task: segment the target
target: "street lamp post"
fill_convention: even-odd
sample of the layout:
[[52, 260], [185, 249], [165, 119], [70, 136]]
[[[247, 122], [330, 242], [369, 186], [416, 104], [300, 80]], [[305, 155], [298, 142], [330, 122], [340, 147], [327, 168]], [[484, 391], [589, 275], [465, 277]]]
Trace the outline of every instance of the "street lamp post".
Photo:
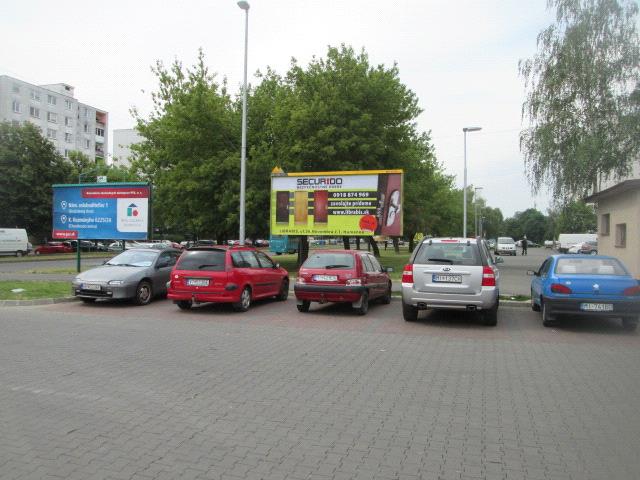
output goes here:
[[245, 11], [245, 38], [244, 61], [243, 99], [242, 108], [242, 128], [241, 151], [241, 168], [240, 191], [239, 233], [239, 239], [240, 245], [245, 245], [245, 201], [246, 179], [246, 148], [247, 126], [247, 74], [248, 52], [248, 15], [250, 6], [247, 1], [242, 0], [237, 2], [238, 6]]
[[464, 139], [464, 175], [463, 198], [463, 238], [467, 238], [467, 155], [466, 138], [467, 132], [472, 132], [481, 130], [481, 127], [463, 127]]
[[478, 209], [477, 193], [478, 191], [483, 189], [483, 187], [475, 187], [474, 190], [474, 202], [475, 218], [474, 222], [475, 228], [475, 236], [477, 237], [479, 236]]

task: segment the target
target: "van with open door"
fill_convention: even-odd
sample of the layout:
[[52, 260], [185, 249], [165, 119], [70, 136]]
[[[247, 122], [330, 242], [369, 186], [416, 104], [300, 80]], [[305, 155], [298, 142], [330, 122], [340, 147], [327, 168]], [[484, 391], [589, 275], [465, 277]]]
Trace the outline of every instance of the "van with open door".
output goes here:
[[0, 255], [14, 255], [18, 257], [29, 254], [29, 245], [26, 231], [25, 229], [5, 228], [0, 228]]

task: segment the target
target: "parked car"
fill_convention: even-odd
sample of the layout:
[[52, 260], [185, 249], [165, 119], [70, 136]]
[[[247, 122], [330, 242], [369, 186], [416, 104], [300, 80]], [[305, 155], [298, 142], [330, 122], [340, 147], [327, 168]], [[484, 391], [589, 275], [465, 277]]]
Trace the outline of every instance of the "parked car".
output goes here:
[[576, 254], [580, 253], [581, 243], [580, 243], [569, 246], [568, 249], [566, 251], [567, 254]]
[[419, 310], [432, 309], [477, 311], [487, 326], [497, 325], [497, 314], [499, 306], [499, 273], [496, 264], [503, 261], [501, 257], [493, 258], [485, 242], [481, 239], [453, 238], [435, 238], [422, 241], [411, 257], [402, 274], [402, 305], [404, 320], [409, 321], [417, 321]]
[[559, 317], [566, 314], [575, 315], [621, 318], [623, 327], [631, 332], [637, 328], [640, 312], [640, 284], [617, 258], [608, 256], [590, 256], [554, 255], [547, 258], [536, 272], [528, 270], [528, 274], [533, 276], [531, 283], [531, 308], [535, 311], [542, 311], [543, 326], [553, 326]]
[[17, 257], [21, 257], [29, 253], [29, 245], [31, 245], [28, 241], [27, 233], [25, 229], [9, 228], [0, 228], [0, 255], [14, 255]]
[[579, 252], [580, 254], [597, 255], [598, 253], [598, 245], [597, 241], [586, 241], [588, 242], [584, 242], [580, 245]]
[[513, 238], [509, 237], [498, 237], [495, 249], [495, 255], [509, 255], [516, 256], [517, 254], [516, 246]]
[[597, 241], [597, 234], [591, 233], [573, 233], [569, 234], [560, 234], [558, 238], [558, 243], [557, 247], [560, 253], [567, 253], [569, 248], [574, 245], [582, 243], [588, 241]]
[[[537, 248], [541, 246], [535, 242], [531, 241], [532, 240], [527, 240], [527, 248]], [[516, 247], [521, 248], [522, 246], [522, 240], [518, 240], [516, 243]]]
[[494, 250], [496, 245], [496, 239], [488, 239], [487, 242], [488, 247], [492, 250]]
[[248, 246], [231, 247], [227, 246], [217, 246], [215, 247], [194, 247], [184, 252], [175, 267], [168, 288], [168, 297], [183, 310], [190, 309], [194, 303], [231, 303], [236, 311], [248, 311], [253, 300], [270, 297], [283, 301], [287, 299], [289, 290], [288, 272], [282, 268], [263, 252]]
[[47, 243], [36, 247], [34, 251], [35, 255], [47, 254], [64, 253], [72, 253], [75, 251], [70, 245], [65, 242], [47, 242]]
[[101, 266], [83, 272], [76, 276], [72, 283], [73, 294], [87, 303], [93, 302], [97, 299], [132, 299], [139, 305], [145, 305], [151, 302], [152, 297], [166, 293], [166, 286], [173, 266], [180, 255], [180, 251], [170, 248], [161, 249], [135, 248], [123, 252], [106, 262]]
[[310, 255], [300, 268], [294, 288], [298, 310], [305, 313], [309, 310], [311, 302], [343, 302], [350, 303], [358, 314], [363, 315], [367, 313], [370, 301], [378, 299], [385, 304], [390, 303], [392, 283], [388, 273], [389, 269], [383, 268], [373, 255], [364, 251], [342, 250], [325, 250], [317, 251]]
[[544, 243], [544, 247], [550, 249], [554, 247], [554, 243], [556, 243], [552, 240], [545, 240]]

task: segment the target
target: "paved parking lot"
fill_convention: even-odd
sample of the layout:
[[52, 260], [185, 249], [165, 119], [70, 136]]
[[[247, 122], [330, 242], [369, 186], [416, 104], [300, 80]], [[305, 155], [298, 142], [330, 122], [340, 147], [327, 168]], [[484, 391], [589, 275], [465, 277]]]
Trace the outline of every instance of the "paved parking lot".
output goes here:
[[556, 329], [544, 329], [538, 315], [524, 308], [502, 308], [497, 328], [484, 327], [467, 314], [428, 314], [415, 324], [402, 321], [399, 302], [373, 307], [365, 318], [336, 305], [317, 308], [307, 315], [298, 314], [292, 301], [259, 303], [247, 314], [234, 314], [229, 308], [207, 306], [183, 313], [165, 300], [140, 308], [125, 304], [85, 305], [80, 303], [0, 309], [0, 478], [5, 479], [223, 479], [640, 479], [638, 400], [640, 396], [640, 335], [624, 333], [614, 321], [569, 321]]

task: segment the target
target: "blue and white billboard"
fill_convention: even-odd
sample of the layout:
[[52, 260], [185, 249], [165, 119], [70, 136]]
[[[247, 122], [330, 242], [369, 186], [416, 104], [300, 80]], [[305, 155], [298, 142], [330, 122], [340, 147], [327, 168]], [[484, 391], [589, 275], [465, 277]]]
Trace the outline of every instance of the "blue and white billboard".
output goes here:
[[98, 184], [53, 185], [53, 239], [107, 239], [142, 240], [147, 238], [149, 213], [150, 186], [145, 183], [110, 183]]

